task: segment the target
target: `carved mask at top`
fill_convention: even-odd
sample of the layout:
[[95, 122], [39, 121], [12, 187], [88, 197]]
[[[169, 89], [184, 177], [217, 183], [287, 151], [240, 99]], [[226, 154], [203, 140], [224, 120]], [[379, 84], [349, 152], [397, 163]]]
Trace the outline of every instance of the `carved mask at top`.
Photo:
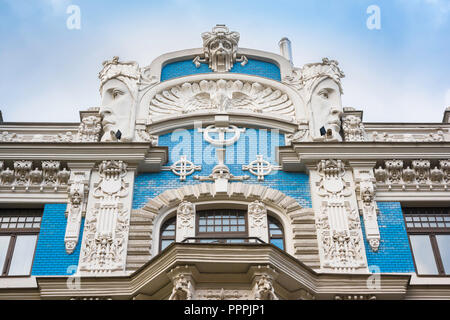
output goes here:
[[232, 68], [236, 58], [237, 49], [240, 36], [238, 32], [229, 32], [229, 29], [224, 25], [216, 25], [211, 32], [206, 32], [202, 33], [205, 60], [208, 60], [210, 69], [216, 72], [227, 72]]
[[100, 141], [132, 141], [134, 136], [136, 106], [138, 86], [137, 85], [140, 75], [139, 66], [134, 62], [119, 62], [118, 57], [114, 57], [112, 61], [105, 61], [103, 70], [98, 74], [101, 81], [100, 91], [102, 99], [100, 113], [102, 117], [103, 133]]
[[[340, 136], [342, 108], [341, 96], [342, 90], [340, 79], [345, 76], [337, 66], [337, 62], [332, 60], [324, 59], [322, 63], [305, 65], [302, 70], [302, 75], [304, 83], [303, 93], [308, 104], [312, 115], [312, 136], [314, 140], [342, 141], [342, 137]], [[321, 127], [325, 129], [325, 133], [320, 131]]]

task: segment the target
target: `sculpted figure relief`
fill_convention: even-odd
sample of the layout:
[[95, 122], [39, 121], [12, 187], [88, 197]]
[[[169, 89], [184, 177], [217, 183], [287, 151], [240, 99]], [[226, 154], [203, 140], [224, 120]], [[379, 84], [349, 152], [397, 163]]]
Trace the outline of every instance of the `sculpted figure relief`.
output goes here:
[[344, 77], [343, 72], [339, 69], [336, 61], [324, 58], [321, 63], [314, 63], [305, 65], [302, 69], [302, 80], [303, 84], [302, 93], [311, 113], [312, 121], [311, 135], [313, 140], [342, 141], [340, 133], [341, 125], [341, 117], [343, 112], [341, 99], [342, 89], [340, 79]]
[[208, 63], [210, 68], [215, 72], [227, 72], [232, 68], [235, 62], [240, 62], [243, 67], [248, 61], [244, 55], [237, 58], [237, 49], [240, 36], [238, 32], [230, 32], [228, 28], [224, 25], [216, 25], [212, 30], [212, 32], [206, 32], [202, 33], [203, 45], [203, 51], [204, 49], [203, 57], [197, 56], [193, 61], [197, 68], [200, 66], [200, 63]]
[[111, 61], [105, 61], [103, 70], [98, 74], [101, 82], [100, 91], [102, 99], [100, 113], [102, 117], [103, 133], [100, 141], [132, 141], [134, 136], [138, 88], [138, 81], [140, 77], [140, 70], [137, 62], [120, 62], [118, 57], [114, 57]]

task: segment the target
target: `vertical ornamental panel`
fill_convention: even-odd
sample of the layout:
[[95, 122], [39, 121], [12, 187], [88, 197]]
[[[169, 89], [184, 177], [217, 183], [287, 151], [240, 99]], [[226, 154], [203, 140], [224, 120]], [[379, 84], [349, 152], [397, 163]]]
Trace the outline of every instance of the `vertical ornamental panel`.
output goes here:
[[122, 161], [116, 161], [104, 161], [99, 165], [98, 170], [93, 177], [91, 185], [91, 192], [89, 196], [88, 206], [83, 237], [82, 249], [80, 257], [79, 272], [96, 273], [102, 273], [121, 272], [125, 270], [126, 250], [128, 241], [129, 223], [131, 207], [132, 189], [134, 174], [133, 170], [128, 170], [127, 164]]

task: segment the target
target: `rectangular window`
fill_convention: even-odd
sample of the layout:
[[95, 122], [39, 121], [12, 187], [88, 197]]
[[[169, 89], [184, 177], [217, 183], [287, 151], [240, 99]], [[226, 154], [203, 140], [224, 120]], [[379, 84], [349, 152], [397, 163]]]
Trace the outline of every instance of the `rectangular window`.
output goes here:
[[201, 211], [197, 212], [198, 226], [198, 234], [219, 235], [225, 235], [231, 234], [247, 236], [245, 211], [235, 210], [222, 209], [218, 210]]
[[410, 240], [414, 256], [417, 271], [419, 274], [436, 275], [438, 274], [438, 271], [430, 239], [429, 235], [411, 235]]
[[27, 276], [30, 274], [36, 246], [38, 235], [40, 229], [42, 210], [38, 209], [0, 209], [0, 268], [1, 276]]
[[410, 241], [417, 273], [420, 275], [450, 275], [450, 208], [428, 208], [422, 207], [410, 208], [402, 208], [405, 216], [405, 222]]

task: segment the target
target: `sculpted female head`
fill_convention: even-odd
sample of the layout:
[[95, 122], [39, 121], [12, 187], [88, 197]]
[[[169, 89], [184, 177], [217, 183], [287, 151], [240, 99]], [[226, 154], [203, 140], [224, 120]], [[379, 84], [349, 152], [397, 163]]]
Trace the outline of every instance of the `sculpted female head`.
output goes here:
[[111, 61], [104, 62], [104, 68], [99, 75], [101, 82], [100, 91], [102, 99], [100, 110], [102, 118], [103, 134], [100, 141], [133, 141], [135, 122], [135, 113], [137, 94], [137, 82], [140, 74], [138, 65], [134, 62], [119, 62], [117, 56]]
[[321, 136], [320, 129], [323, 127], [326, 131], [331, 130], [332, 137], [341, 142], [342, 139], [339, 134], [341, 126], [342, 105], [340, 89], [338, 85], [334, 80], [328, 78], [321, 81], [312, 92], [311, 101], [311, 107], [314, 125], [314, 136]]
[[342, 90], [340, 80], [344, 75], [341, 70], [337, 67], [338, 63], [333, 60], [329, 60], [325, 58], [321, 63], [316, 63], [305, 65], [302, 70], [302, 75], [304, 83], [303, 91], [303, 95], [308, 104], [311, 116], [311, 133], [313, 140], [343, 141], [340, 133], [341, 125], [342, 105], [341, 98]]

